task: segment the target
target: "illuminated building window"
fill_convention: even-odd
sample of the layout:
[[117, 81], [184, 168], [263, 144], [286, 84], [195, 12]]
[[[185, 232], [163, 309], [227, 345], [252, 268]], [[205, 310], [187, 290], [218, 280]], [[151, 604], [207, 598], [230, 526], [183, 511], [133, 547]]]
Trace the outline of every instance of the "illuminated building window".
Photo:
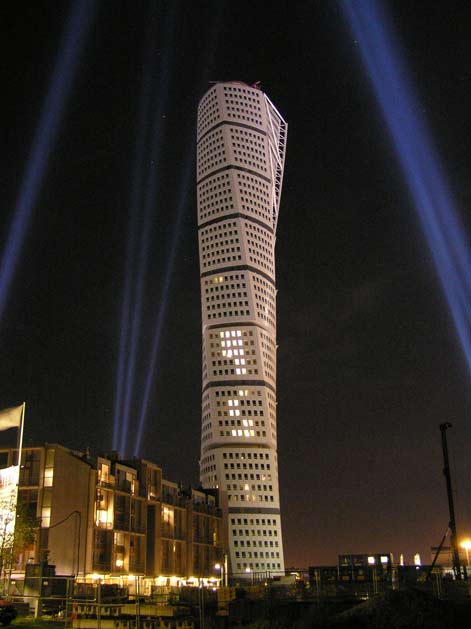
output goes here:
[[45, 468], [44, 472], [44, 476], [43, 483], [44, 487], [53, 487], [53, 482], [54, 470], [51, 466], [51, 468]]
[[42, 528], [46, 528], [50, 526], [51, 511], [51, 507], [43, 507], [41, 511], [41, 526]]

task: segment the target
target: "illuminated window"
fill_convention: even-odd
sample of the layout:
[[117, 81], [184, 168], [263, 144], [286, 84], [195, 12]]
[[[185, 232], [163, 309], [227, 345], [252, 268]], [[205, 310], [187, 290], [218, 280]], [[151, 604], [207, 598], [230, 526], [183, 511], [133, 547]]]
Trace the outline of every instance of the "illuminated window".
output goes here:
[[41, 528], [45, 528], [50, 526], [51, 508], [49, 507], [43, 507], [41, 513]]
[[44, 487], [52, 487], [53, 483], [53, 476], [54, 472], [53, 468], [45, 468], [44, 473], [44, 479], [43, 484], [44, 482]]
[[99, 527], [100, 523], [101, 525], [105, 525], [108, 521], [108, 511], [104, 509], [98, 509], [97, 512], [97, 522], [96, 522]]
[[174, 510], [169, 508], [166, 506], [162, 506], [162, 522], [165, 524], [169, 525], [173, 525], [174, 521]]

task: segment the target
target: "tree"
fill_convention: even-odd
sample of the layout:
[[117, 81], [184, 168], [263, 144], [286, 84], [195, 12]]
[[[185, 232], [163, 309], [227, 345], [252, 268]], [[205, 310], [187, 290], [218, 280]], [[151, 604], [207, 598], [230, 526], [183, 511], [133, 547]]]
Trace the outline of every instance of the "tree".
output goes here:
[[36, 537], [40, 524], [40, 520], [23, 504], [17, 502], [17, 492], [15, 487], [11, 492], [0, 499], [0, 578], [4, 583], [17, 562], [18, 555], [21, 551], [35, 543]]

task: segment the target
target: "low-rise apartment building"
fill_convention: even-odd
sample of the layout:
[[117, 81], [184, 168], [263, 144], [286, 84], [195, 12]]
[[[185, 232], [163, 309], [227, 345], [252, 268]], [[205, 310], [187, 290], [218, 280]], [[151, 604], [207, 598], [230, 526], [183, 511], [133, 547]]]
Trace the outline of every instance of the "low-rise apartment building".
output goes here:
[[[162, 478], [162, 469], [151, 461], [136, 459], [124, 461], [115, 453], [94, 458], [85, 453], [72, 450], [58, 444], [46, 444], [41, 446], [23, 448], [17, 501], [37, 517], [39, 525], [35, 543], [18, 553], [16, 571], [24, 572], [27, 563], [47, 562], [56, 566], [56, 574], [77, 576], [81, 580], [104, 580], [126, 585], [127, 580], [142, 576], [149, 587], [155, 585], [197, 584], [219, 578], [214, 565], [223, 562], [225, 553], [226, 521], [215, 491], [186, 488]], [[15, 449], [0, 449], [0, 468], [13, 464], [17, 453]]]

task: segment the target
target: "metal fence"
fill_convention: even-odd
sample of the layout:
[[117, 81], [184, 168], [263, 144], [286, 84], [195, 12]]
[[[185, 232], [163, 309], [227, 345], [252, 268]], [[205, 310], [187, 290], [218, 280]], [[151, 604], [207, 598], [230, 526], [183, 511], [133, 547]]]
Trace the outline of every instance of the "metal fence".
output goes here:
[[119, 585], [101, 582], [87, 583], [76, 582], [73, 577], [31, 577], [9, 581], [9, 596], [14, 602], [21, 615], [45, 616], [63, 620], [66, 627], [78, 629], [191, 629], [195, 626], [204, 626], [204, 618], [223, 614], [232, 616], [238, 609], [249, 604], [267, 614], [288, 603], [317, 604], [324, 602], [341, 603], [352, 603], [371, 598], [391, 590], [406, 590], [413, 587], [441, 599], [454, 600], [465, 600], [471, 598], [471, 581], [456, 581], [436, 571], [429, 580], [421, 579], [413, 583], [392, 579], [388, 581], [373, 580], [366, 582], [325, 582], [315, 573], [285, 585], [275, 580], [261, 579], [227, 588], [198, 587], [144, 586], [144, 578], [136, 578], [132, 591]]
[[74, 577], [31, 577], [23, 580], [10, 580], [9, 585], [9, 597], [14, 603], [20, 615], [33, 615], [37, 618], [44, 616], [64, 621], [66, 627], [82, 628], [111, 629], [192, 629], [195, 619], [200, 618], [199, 626], [206, 611], [217, 611], [217, 593], [211, 588], [159, 586], [148, 588], [145, 597], [142, 577], [136, 577], [132, 591], [117, 584], [103, 583], [99, 581], [92, 583], [75, 582]]

